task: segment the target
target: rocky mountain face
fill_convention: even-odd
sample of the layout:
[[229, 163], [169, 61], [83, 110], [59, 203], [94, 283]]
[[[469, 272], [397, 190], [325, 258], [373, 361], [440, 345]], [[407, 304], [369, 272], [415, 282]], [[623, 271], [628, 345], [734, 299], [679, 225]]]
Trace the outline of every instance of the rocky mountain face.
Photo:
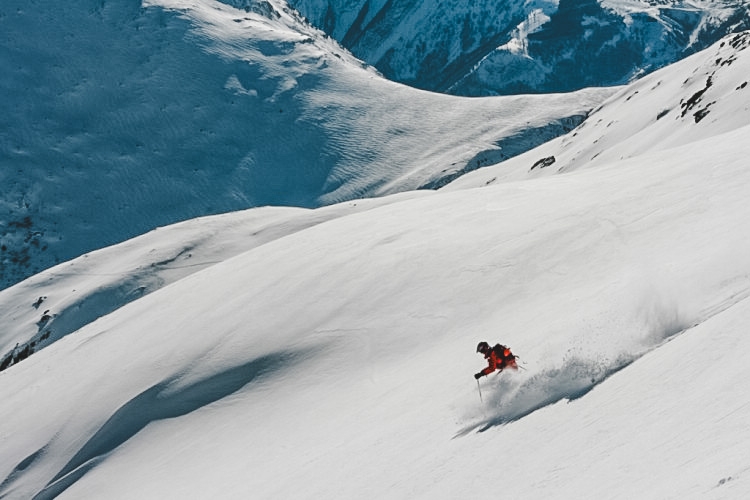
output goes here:
[[[619, 85], [701, 50], [728, 34], [750, 28], [750, 18], [747, 2], [735, 0], [512, 0], [500, 2], [493, 0], [430, 0], [419, 2], [408, 0], [289, 0], [290, 4], [315, 25], [340, 42], [356, 56], [374, 66], [390, 79], [428, 90], [470, 96], [562, 92], [593, 86]], [[246, 0], [230, 0], [230, 3], [251, 3]]]

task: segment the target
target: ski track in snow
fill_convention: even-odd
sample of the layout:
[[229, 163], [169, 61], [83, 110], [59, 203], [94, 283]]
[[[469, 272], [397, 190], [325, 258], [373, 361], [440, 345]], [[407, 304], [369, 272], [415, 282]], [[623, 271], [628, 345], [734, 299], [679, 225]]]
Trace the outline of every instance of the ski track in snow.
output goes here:
[[563, 401], [574, 401], [584, 396], [611, 376], [620, 371], [643, 356], [715, 317], [750, 298], [750, 288], [744, 280], [739, 283], [740, 288], [720, 302], [704, 308], [697, 321], [688, 326], [682, 326], [678, 321], [655, 325], [659, 333], [647, 335], [651, 343], [639, 351], [623, 352], [613, 359], [603, 357], [595, 358], [571, 349], [559, 367], [549, 367], [536, 371], [535, 367], [527, 366], [519, 357], [519, 370], [515, 372], [511, 370], [501, 373], [494, 373], [480, 380], [484, 400], [481, 406], [481, 416], [471, 413], [463, 418], [472, 422], [462, 427], [455, 437], [461, 437], [475, 431], [484, 432], [494, 427], [511, 423], [547, 406]]
[[518, 372], [508, 371], [498, 375], [494, 374], [480, 380], [484, 400], [481, 405], [481, 415], [479, 419], [463, 427], [454, 437], [461, 437], [475, 431], [484, 432], [496, 426], [504, 425], [520, 419], [536, 411], [564, 400], [572, 401], [582, 397], [613, 374], [621, 370], [634, 361], [638, 356], [624, 356], [612, 361], [603, 359], [599, 361], [571, 356], [558, 368], [547, 368], [535, 373], [521, 361]]

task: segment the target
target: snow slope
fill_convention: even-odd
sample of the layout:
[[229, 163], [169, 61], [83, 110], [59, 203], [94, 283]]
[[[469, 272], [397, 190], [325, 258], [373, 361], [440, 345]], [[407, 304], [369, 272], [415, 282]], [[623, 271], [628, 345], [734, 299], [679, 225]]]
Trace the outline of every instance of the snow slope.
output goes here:
[[[623, 89], [598, 108], [592, 117], [571, 133], [546, 143], [531, 151], [513, 158], [500, 165], [487, 168], [459, 179], [445, 189], [452, 189], [481, 186], [490, 183], [541, 176], [604, 165], [654, 152], [664, 152], [750, 125], [750, 36], [746, 32], [729, 37], [709, 48], [668, 68], [654, 73]], [[712, 166], [714, 162], [708, 160], [706, 167]]]
[[[0, 373], [0, 494], [4, 498], [474, 498], [494, 487], [513, 498], [743, 498], [750, 494], [750, 440], [746, 320], [750, 311], [750, 220], [747, 124], [713, 122], [710, 114], [698, 123], [652, 129], [664, 142], [694, 126], [706, 127], [702, 137], [557, 175], [537, 175], [486, 185], [398, 195], [313, 210], [264, 208], [190, 221], [87, 256], [0, 292], [2, 309], [24, 318], [40, 314], [33, 304], [60, 304], [73, 285], [93, 294], [120, 273], [138, 275], [138, 262], [166, 285], [106, 313]], [[717, 68], [715, 89], [749, 58], [744, 45], [730, 39], [699, 57], [662, 71], [661, 81], [685, 81], [686, 73], [700, 75], [717, 50], [736, 62]], [[524, 370], [481, 379], [482, 402], [472, 375], [484, 365], [473, 349], [479, 340], [505, 342], [520, 355]], [[587, 124], [618, 109], [643, 116], [670, 105], [672, 97], [655, 108], [659, 87], [637, 87], [633, 87], [592, 115]], [[711, 108], [748, 106], [748, 92], [735, 91]], [[189, 272], [183, 247], [204, 259]], [[569, 147], [589, 146], [584, 134], [572, 132]]]
[[[201, 270], [274, 240], [332, 219], [392, 202], [397, 196], [387, 198], [364, 199], [312, 210], [293, 207], [266, 207], [196, 219], [161, 228], [118, 245], [95, 251], [49, 269], [1, 292], [0, 321], [5, 327], [0, 332], [0, 363], [25, 350], [38, 350], [123, 305]], [[421, 191], [402, 194], [401, 197], [418, 197], [427, 193]], [[27, 303], [31, 296], [33, 304]]]
[[469, 100], [427, 93], [388, 82], [305, 22], [282, 2], [255, 2], [245, 11], [208, 0], [118, 1], [72, 0], [62, 10], [56, 1], [3, 0], [0, 10], [0, 196], [0, 289], [56, 264], [158, 227], [195, 217], [266, 205], [318, 206], [359, 197], [380, 195], [431, 185], [452, 172], [492, 163], [510, 155], [498, 146], [511, 137], [523, 136], [513, 155], [571, 129], [612, 91], [595, 89], [568, 95]]

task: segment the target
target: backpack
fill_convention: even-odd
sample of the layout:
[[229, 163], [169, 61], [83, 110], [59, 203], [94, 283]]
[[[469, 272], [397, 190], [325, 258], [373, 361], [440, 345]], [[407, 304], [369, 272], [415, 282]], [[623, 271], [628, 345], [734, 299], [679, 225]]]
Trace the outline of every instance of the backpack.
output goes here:
[[505, 346], [500, 344], [496, 344], [492, 349], [498, 359], [500, 359], [505, 363], [510, 361], [515, 360], [516, 356], [512, 353], [510, 349]]

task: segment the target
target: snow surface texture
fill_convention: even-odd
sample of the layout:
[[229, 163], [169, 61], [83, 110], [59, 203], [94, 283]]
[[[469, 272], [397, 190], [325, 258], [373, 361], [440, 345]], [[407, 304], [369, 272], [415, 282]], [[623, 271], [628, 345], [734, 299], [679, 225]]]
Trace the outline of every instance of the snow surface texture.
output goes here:
[[[473, 0], [412, 1], [406, 0], [290, 0], [290, 4], [360, 58], [376, 67], [389, 78], [420, 88], [463, 95], [502, 95], [532, 92], [562, 92], [592, 86], [609, 86], [623, 84], [709, 46], [726, 34], [750, 28], [750, 16], [746, 0]], [[252, 4], [254, 0], [223, 0], [234, 5]]]
[[119, 1], [71, 0], [63, 8], [51, 1], [3, 0], [0, 11], [0, 186], [0, 289], [53, 265], [168, 224], [200, 216], [266, 205], [318, 206], [350, 199], [439, 185], [465, 171], [501, 161], [570, 130], [612, 92], [604, 88], [566, 95], [469, 100], [415, 90], [383, 79], [320, 32], [304, 23], [282, 2], [255, 2], [245, 11], [207, 0]]
[[[593, 147], [589, 131], [604, 117], [608, 150], [623, 151], [597, 162], [572, 163], [556, 176], [556, 162], [501, 182], [473, 173], [438, 191], [414, 192], [316, 209], [264, 208], [188, 221], [63, 264], [0, 293], [3, 322], [14, 332], [1, 340], [6, 347], [32, 338], [42, 308], [49, 308], [49, 328], [67, 325], [49, 346], [0, 372], [0, 495], [4, 498], [175, 498], [480, 498], [495, 486], [508, 498], [746, 498], [750, 493], [750, 406], [747, 319], [750, 314], [750, 237], [747, 94], [750, 34], [740, 35], [624, 89], [557, 145], [577, 151]], [[481, 379], [482, 402], [472, 375], [484, 364], [473, 348], [480, 339], [508, 344], [521, 358], [523, 370]], [[61, 312], [86, 303], [85, 296], [108, 299], [77, 328]], [[646, 133], [656, 146], [626, 156], [637, 139], [630, 120], [650, 116]], [[712, 102], [709, 113], [696, 122], [695, 113]]]

